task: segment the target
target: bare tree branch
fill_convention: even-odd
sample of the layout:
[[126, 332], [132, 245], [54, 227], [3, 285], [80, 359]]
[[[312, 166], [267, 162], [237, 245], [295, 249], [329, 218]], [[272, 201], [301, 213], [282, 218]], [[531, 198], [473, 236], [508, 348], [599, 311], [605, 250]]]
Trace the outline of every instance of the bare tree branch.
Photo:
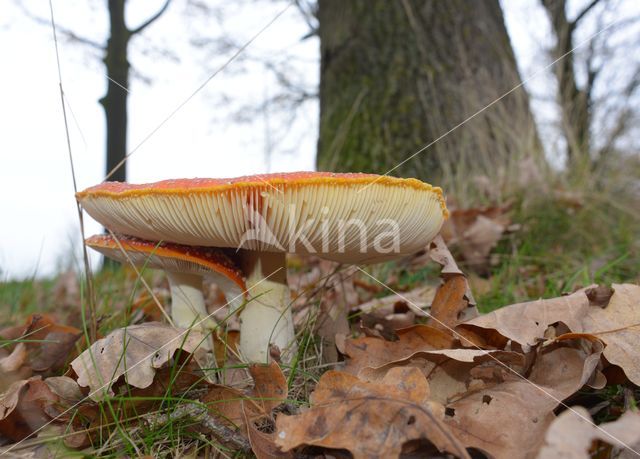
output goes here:
[[309, 28], [309, 31], [301, 38], [304, 40], [317, 35], [318, 33], [318, 26], [314, 23], [314, 19], [316, 19], [316, 13], [315, 8], [307, 4], [305, 5], [302, 0], [294, 0], [295, 5], [303, 19]]
[[[101, 51], [105, 51], [105, 46], [89, 38], [81, 36], [69, 29], [56, 23], [56, 31], [63, 35], [68, 40], [92, 47], [93, 48]], [[18, 7], [22, 10], [25, 15], [37, 23], [49, 27], [51, 26], [51, 20], [48, 18], [44, 18], [36, 15], [26, 8], [26, 6], [21, 2], [16, 2]]]
[[570, 27], [571, 29], [575, 29], [575, 28], [580, 21], [602, 0], [592, 0], [570, 23]]
[[166, 0], [162, 7], [158, 11], [157, 13], [152, 16], [146, 21], [136, 28], [130, 31], [130, 35], [134, 35], [140, 33], [146, 28], [158, 19], [166, 10], [171, 2], [171, 0]]

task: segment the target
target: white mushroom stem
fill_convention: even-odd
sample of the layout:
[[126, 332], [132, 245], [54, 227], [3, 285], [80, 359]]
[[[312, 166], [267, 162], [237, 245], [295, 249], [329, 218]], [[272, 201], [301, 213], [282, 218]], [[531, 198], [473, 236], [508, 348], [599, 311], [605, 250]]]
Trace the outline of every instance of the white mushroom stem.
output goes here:
[[250, 298], [245, 305], [240, 317], [241, 322], [240, 337], [240, 351], [244, 359], [250, 362], [268, 362], [270, 344], [277, 346], [281, 353], [282, 361], [290, 361], [296, 350], [295, 338], [291, 308], [291, 299], [289, 289], [286, 282], [286, 255], [281, 253], [246, 251], [243, 254], [243, 269], [246, 276], [246, 284]]
[[[202, 289], [203, 279], [201, 275], [175, 272], [167, 272], [171, 292], [172, 304], [172, 319], [175, 326], [186, 329], [192, 327], [206, 335], [215, 327], [215, 323], [212, 319], [207, 318], [208, 314], [205, 304]], [[206, 350], [213, 351], [213, 338], [209, 336], [203, 343], [203, 346]]]

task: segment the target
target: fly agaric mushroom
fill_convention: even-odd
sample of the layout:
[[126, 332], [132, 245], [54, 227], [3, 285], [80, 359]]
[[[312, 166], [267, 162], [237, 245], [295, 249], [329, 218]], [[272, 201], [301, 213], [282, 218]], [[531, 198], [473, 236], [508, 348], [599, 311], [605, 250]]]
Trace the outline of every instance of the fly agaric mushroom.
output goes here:
[[[245, 290], [245, 283], [241, 272], [227, 255], [219, 248], [190, 246], [161, 242], [154, 242], [134, 237], [119, 235], [115, 237], [108, 235], [95, 235], [84, 241], [87, 245], [107, 257], [125, 264], [133, 263], [137, 267], [165, 270], [168, 278], [171, 294], [171, 316], [175, 326], [183, 328], [194, 327], [202, 331], [207, 336], [207, 330], [214, 330], [215, 324], [208, 317], [202, 289], [203, 276], [208, 276], [220, 287], [229, 301], [232, 310], [237, 309], [242, 303]], [[213, 351], [213, 341], [210, 335], [204, 345], [207, 350]]]
[[448, 214], [441, 189], [415, 179], [405, 179], [369, 174], [345, 174], [318, 172], [298, 172], [250, 176], [231, 179], [178, 179], [138, 185], [115, 182], [106, 182], [78, 193], [77, 198], [85, 210], [95, 219], [109, 229], [125, 234], [152, 240], [162, 240], [190, 245], [241, 248], [242, 267], [251, 297], [241, 314], [240, 350], [246, 360], [258, 362], [267, 360], [271, 343], [284, 352], [294, 346], [294, 335], [290, 304], [290, 295], [286, 282], [286, 253], [313, 254], [326, 259], [346, 263], [374, 263], [393, 259], [419, 251], [436, 236]]

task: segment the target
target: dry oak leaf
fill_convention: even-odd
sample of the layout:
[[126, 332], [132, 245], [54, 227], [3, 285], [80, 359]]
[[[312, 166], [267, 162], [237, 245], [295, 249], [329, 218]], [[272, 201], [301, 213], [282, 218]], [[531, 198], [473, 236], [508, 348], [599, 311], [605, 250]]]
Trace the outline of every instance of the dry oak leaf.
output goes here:
[[469, 288], [467, 280], [464, 276], [452, 276], [446, 280], [438, 289], [432, 303], [429, 324], [436, 328], [450, 330], [461, 322], [461, 316], [463, 318], [469, 306], [469, 302], [466, 296], [466, 292]]
[[284, 452], [276, 445], [276, 432], [268, 433], [263, 432], [256, 427], [255, 423], [249, 420], [245, 409], [244, 414], [245, 416], [244, 421], [247, 428], [247, 435], [251, 448], [257, 459], [272, 459], [276, 458], [283, 459], [293, 459], [294, 455], [289, 452]]
[[352, 312], [359, 312], [361, 330], [368, 336], [375, 336], [392, 340], [398, 339], [395, 330], [409, 327], [415, 324], [415, 319], [417, 315], [428, 317], [428, 312], [436, 292], [437, 286], [425, 285], [406, 292], [394, 294], [381, 298], [377, 298], [361, 304], [351, 309]]
[[404, 329], [396, 330], [399, 339], [395, 341], [388, 341], [375, 337], [366, 337], [346, 340], [339, 344], [340, 351], [349, 358], [346, 363], [345, 371], [355, 375], [363, 368], [377, 368], [393, 362], [405, 361], [421, 351], [440, 349], [448, 349], [453, 347], [455, 340], [448, 332], [426, 325], [416, 325]]
[[564, 323], [572, 332], [594, 335], [606, 344], [603, 354], [610, 363], [620, 366], [631, 381], [640, 386], [640, 353], [636, 352], [640, 344], [640, 286], [631, 284], [612, 284], [613, 293], [607, 305], [602, 307], [603, 301], [595, 286], [579, 290], [568, 296], [511, 305], [464, 323], [459, 327], [473, 330], [474, 328], [493, 329], [503, 336], [520, 344], [526, 352], [532, 346], [545, 339], [545, 333], [548, 327], [558, 322]]
[[542, 444], [545, 433], [555, 417], [553, 412], [560, 402], [577, 391], [594, 377], [602, 349], [602, 342], [587, 340], [567, 340], [551, 344], [541, 349], [527, 378], [511, 371], [507, 371], [505, 381], [488, 388], [470, 392], [467, 396], [448, 405], [445, 421], [455, 435], [468, 447], [476, 448], [494, 459], [533, 458]]
[[25, 343], [19, 342], [9, 354], [5, 349], [0, 348], [0, 393], [5, 392], [14, 382], [27, 379], [33, 374], [32, 369], [27, 365], [28, 353], [27, 348]]
[[68, 376], [60, 376], [58, 377], [50, 377], [45, 379], [44, 381], [52, 392], [70, 405], [77, 403], [83, 400], [85, 397], [81, 390], [81, 389], [77, 382]]
[[18, 371], [25, 363], [27, 359], [27, 349], [25, 343], [22, 342], [18, 343], [10, 354], [4, 357], [0, 358], [0, 375], [4, 375], [4, 374]]
[[427, 249], [427, 255], [429, 258], [442, 266], [441, 272], [440, 276], [445, 280], [449, 279], [456, 276], [461, 276], [465, 279], [466, 287], [464, 296], [468, 302], [468, 308], [461, 312], [460, 317], [461, 321], [471, 319], [478, 316], [475, 300], [468, 282], [464, 274], [457, 265], [452, 255], [440, 234], [432, 241]]
[[467, 391], [471, 382], [470, 370], [483, 362], [499, 360], [505, 366], [520, 368], [524, 363], [522, 354], [510, 351], [471, 349], [452, 349], [457, 342], [449, 332], [426, 325], [416, 325], [411, 327], [397, 331], [399, 340], [389, 341], [374, 337], [368, 337], [344, 340], [340, 347], [342, 353], [349, 357], [346, 362], [344, 371], [368, 380], [380, 380], [391, 367], [406, 366], [419, 368], [427, 378], [432, 389], [433, 399], [440, 402], [445, 402]]
[[355, 459], [372, 458], [390, 458], [399, 457], [405, 444], [413, 440], [429, 440], [438, 450], [448, 452], [463, 458], [469, 457], [465, 449], [443, 424], [444, 412], [441, 405], [428, 401], [429, 386], [421, 372], [414, 368], [392, 368], [381, 382], [365, 382], [352, 375], [332, 370], [322, 376], [310, 399], [312, 407], [302, 414], [293, 416], [279, 416], [276, 421], [276, 444], [285, 452], [303, 445], [349, 450]]
[[430, 389], [430, 399], [442, 403], [446, 403], [465, 395], [468, 391], [477, 387], [480, 382], [477, 377], [473, 375], [475, 369], [481, 365], [485, 367], [494, 367], [504, 371], [522, 371], [526, 360], [522, 354], [514, 352], [490, 350], [462, 349], [445, 349], [439, 350], [420, 351], [405, 361], [397, 361], [375, 368], [363, 368], [356, 374], [359, 378], [371, 381], [380, 380], [391, 368], [401, 366], [414, 367], [420, 369], [427, 379]]
[[287, 381], [285, 377], [277, 363], [273, 362], [268, 365], [253, 364], [248, 368], [254, 382], [253, 387], [246, 392], [232, 387], [221, 385], [211, 385], [208, 393], [201, 398], [201, 402], [205, 404], [211, 415], [224, 419], [228, 425], [246, 430], [245, 417], [253, 421], [261, 417], [270, 416], [273, 409], [285, 401], [288, 395]]
[[56, 414], [50, 415], [48, 409], [60, 400], [42, 380], [39, 375], [25, 380], [14, 382], [7, 391], [0, 395], [0, 434], [14, 441], [22, 440], [47, 423]]
[[394, 294], [381, 298], [376, 298], [361, 304], [351, 309], [353, 311], [359, 311], [380, 317], [384, 317], [396, 313], [398, 305], [402, 304], [409, 308], [410, 303], [421, 309], [427, 309], [431, 304], [435, 296], [437, 288], [436, 286], [426, 285], [400, 294]]
[[0, 336], [10, 340], [24, 339], [28, 355], [28, 364], [36, 372], [45, 372], [54, 371], [64, 368], [67, 361], [74, 356], [73, 351], [76, 342], [82, 334], [81, 330], [67, 325], [58, 324], [52, 316], [38, 313], [30, 315], [24, 325], [12, 327], [0, 331]]
[[591, 457], [590, 450], [594, 441], [601, 441], [620, 449], [620, 454], [614, 456], [620, 459], [640, 457], [640, 414], [636, 412], [627, 412], [615, 421], [601, 424], [596, 427], [592, 420], [588, 410], [577, 405], [570, 410], [566, 410], [555, 419], [546, 432], [544, 444], [537, 455], [537, 459], [554, 459], [558, 458], [571, 459], [587, 459]]
[[465, 261], [470, 265], [479, 268], [487, 268], [490, 252], [500, 239], [509, 226], [511, 220], [506, 214], [510, 209], [510, 204], [500, 207], [457, 209], [451, 210], [450, 217], [443, 226], [442, 234], [447, 243], [457, 245]]
[[166, 365], [178, 350], [190, 354], [204, 352], [202, 346], [203, 338], [201, 334], [192, 330], [189, 331], [154, 322], [150, 322], [114, 330], [104, 338], [98, 340], [70, 364], [78, 377], [78, 385], [90, 388], [89, 396], [95, 400], [100, 400], [109, 395], [113, 395], [112, 386], [120, 376], [124, 375], [126, 383], [137, 388], [146, 388], [152, 384], [156, 370]]

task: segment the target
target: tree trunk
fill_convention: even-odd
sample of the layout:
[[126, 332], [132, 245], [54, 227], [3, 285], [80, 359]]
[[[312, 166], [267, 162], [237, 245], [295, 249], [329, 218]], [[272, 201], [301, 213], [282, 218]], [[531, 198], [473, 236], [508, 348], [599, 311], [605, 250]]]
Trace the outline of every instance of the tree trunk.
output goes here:
[[525, 90], [518, 89], [411, 159], [403, 163], [407, 158], [519, 84], [520, 79], [498, 0], [348, 0], [319, 0], [319, 33], [321, 41], [320, 129], [318, 149], [318, 168], [322, 170], [375, 172], [432, 180], [441, 178], [443, 174], [464, 170], [478, 173], [495, 168], [499, 161], [524, 156], [541, 150]]
[[562, 129], [567, 145], [567, 168], [573, 176], [582, 177], [590, 165], [590, 156], [591, 90], [595, 74], [588, 69], [587, 80], [585, 88], [579, 88], [577, 84], [573, 51], [574, 45], [574, 32], [577, 24], [568, 20], [566, 13], [566, 0], [543, 0], [542, 3], [545, 8], [550, 19], [556, 40], [553, 50], [553, 59], [561, 58], [554, 67], [558, 87], [557, 91], [562, 123]]
[[[127, 153], [127, 103], [128, 95], [127, 91], [129, 82], [129, 70], [130, 66], [127, 57], [127, 50], [131, 32], [127, 29], [125, 21], [125, 0], [109, 0], [108, 5], [110, 20], [110, 35], [107, 44], [104, 62], [106, 66], [108, 79], [107, 93], [100, 101], [105, 111], [106, 119], [106, 146], [107, 150], [106, 161], [106, 174], [110, 173], [125, 157]], [[126, 181], [126, 164], [122, 164], [108, 179], [112, 181]]]

